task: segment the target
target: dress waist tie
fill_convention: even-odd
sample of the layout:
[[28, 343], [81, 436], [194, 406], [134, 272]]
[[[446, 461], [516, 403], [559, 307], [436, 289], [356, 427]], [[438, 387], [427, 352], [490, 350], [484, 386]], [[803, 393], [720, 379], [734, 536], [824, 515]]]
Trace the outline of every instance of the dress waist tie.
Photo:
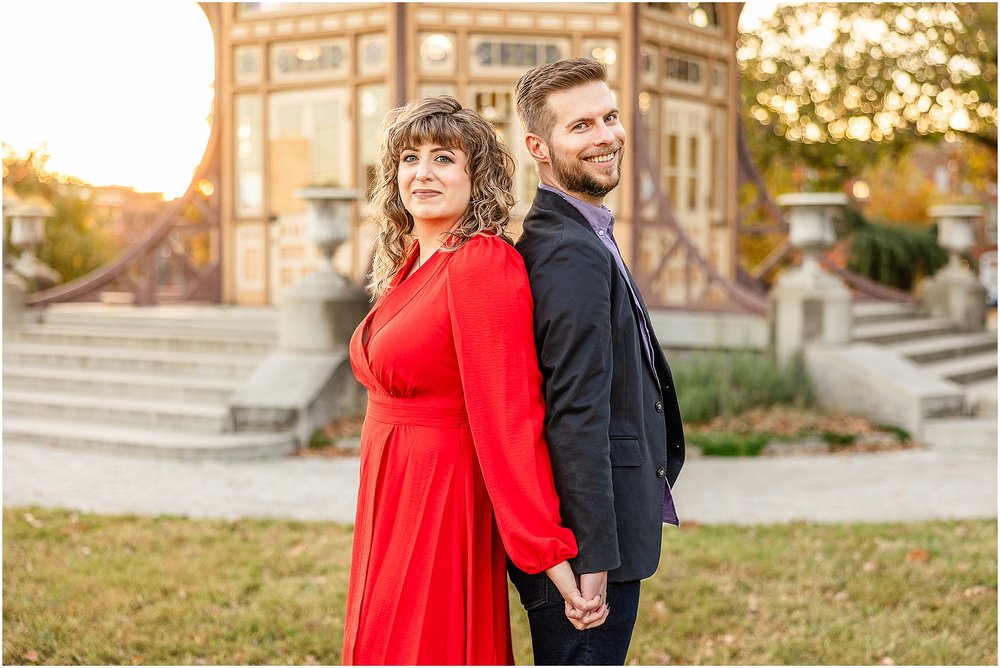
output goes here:
[[383, 423], [412, 426], [445, 427], [461, 427], [469, 425], [464, 400], [445, 397], [427, 397], [401, 398], [369, 392], [367, 414], [369, 418]]

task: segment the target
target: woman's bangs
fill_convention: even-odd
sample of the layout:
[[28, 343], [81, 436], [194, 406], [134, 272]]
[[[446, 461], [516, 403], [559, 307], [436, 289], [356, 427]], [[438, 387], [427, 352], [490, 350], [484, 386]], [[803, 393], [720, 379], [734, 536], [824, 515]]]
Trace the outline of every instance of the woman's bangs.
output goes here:
[[417, 147], [425, 143], [452, 149], [465, 150], [461, 140], [461, 131], [454, 119], [447, 115], [441, 114], [434, 114], [417, 118], [402, 132], [400, 151], [407, 147]]

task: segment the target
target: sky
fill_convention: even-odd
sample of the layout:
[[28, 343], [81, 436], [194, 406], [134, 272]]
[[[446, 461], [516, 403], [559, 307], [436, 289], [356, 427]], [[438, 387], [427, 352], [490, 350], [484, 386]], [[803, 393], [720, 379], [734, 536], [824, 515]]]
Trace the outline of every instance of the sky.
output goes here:
[[0, 138], [20, 155], [44, 146], [50, 155], [48, 169], [80, 178], [95, 185], [123, 185], [172, 197], [182, 195], [200, 161], [209, 137], [214, 73], [214, 45], [209, 23], [196, 2], [50, 2], [43, 0], [10, 0], [0, 3]]
[[[163, 192], [168, 198], [182, 195], [200, 161], [208, 139], [214, 74], [214, 46], [209, 23], [196, 3], [183, 1], [83, 2], [53, 2], [45, 0], [5, 0], [0, 5], [0, 138], [20, 155], [37, 148], [48, 150], [50, 171], [78, 177], [95, 185], [126, 185], [140, 191]], [[741, 17], [741, 28], [753, 28], [756, 17], [774, 12], [775, 0], [748, 1]]]

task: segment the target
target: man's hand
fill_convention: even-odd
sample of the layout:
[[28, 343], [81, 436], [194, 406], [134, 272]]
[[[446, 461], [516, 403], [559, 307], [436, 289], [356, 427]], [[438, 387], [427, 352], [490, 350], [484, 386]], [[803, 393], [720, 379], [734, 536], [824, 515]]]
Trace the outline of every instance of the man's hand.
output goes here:
[[592, 624], [596, 626], [603, 622], [611, 608], [607, 604], [607, 571], [592, 573], [584, 573], [579, 576], [579, 584], [582, 597], [586, 600], [590, 601], [597, 600], [604, 609], [604, 613], [597, 625], [592, 623], [598, 619], [595, 614], [600, 610], [595, 610], [582, 617], [580, 621], [589, 626]]
[[[601, 625], [606, 620], [609, 610], [605, 604], [604, 597], [593, 596], [587, 597], [583, 596], [579, 585], [568, 562], [564, 561], [545, 571], [559, 591], [565, 602], [565, 615], [577, 630], [583, 630]], [[603, 579], [606, 583], [606, 571]]]

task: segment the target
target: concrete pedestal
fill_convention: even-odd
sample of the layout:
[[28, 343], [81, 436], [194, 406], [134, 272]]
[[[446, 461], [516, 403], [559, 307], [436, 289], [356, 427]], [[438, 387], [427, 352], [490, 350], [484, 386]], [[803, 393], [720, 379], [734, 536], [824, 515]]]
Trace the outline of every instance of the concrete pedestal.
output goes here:
[[961, 331], [980, 331], [985, 328], [986, 316], [986, 289], [975, 277], [972, 272], [955, 263], [951, 263], [941, 270], [933, 277], [926, 279], [922, 282], [920, 291], [926, 313], [930, 317], [952, 320]]
[[331, 271], [321, 271], [310, 275], [283, 295], [280, 313], [280, 349], [287, 352], [308, 353], [327, 353], [342, 350], [348, 346], [353, 332], [369, 310], [370, 304], [366, 293], [350, 284], [341, 276]]
[[279, 349], [264, 359], [251, 377], [235, 394], [230, 404], [235, 431], [294, 431], [300, 448], [308, 444], [312, 434], [335, 418], [363, 413], [366, 393], [353, 377], [348, 350], [351, 336], [370, 308], [367, 295], [330, 269], [312, 274], [284, 294], [279, 317]]
[[5, 331], [9, 328], [15, 328], [21, 320], [25, 310], [29, 289], [28, 282], [12, 271], [4, 271], [3, 282], [3, 326]]
[[785, 365], [801, 354], [807, 345], [812, 343], [833, 344], [844, 344], [850, 341], [851, 311], [851, 292], [836, 278], [824, 272], [812, 261], [808, 261], [800, 267], [783, 272], [769, 296], [769, 314], [772, 346], [780, 364]]

